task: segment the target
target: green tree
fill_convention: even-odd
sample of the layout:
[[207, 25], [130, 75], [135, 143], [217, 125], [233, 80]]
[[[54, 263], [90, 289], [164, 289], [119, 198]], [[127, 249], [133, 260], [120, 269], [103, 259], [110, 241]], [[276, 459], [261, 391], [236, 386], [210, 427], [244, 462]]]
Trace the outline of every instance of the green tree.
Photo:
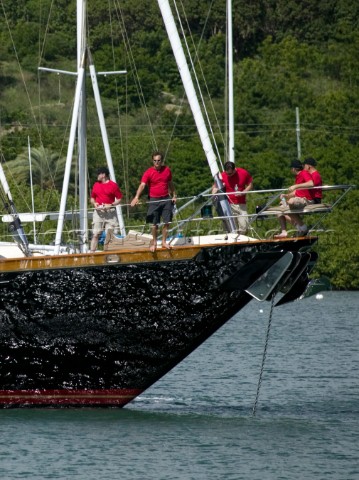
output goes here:
[[[31, 179], [31, 175], [33, 184], [38, 186], [44, 190], [56, 189], [61, 190], [63, 183], [63, 179], [66, 161], [66, 157], [59, 157], [59, 154], [51, 151], [41, 146], [38, 148], [31, 148], [30, 152], [31, 156], [31, 171], [28, 150], [23, 151], [17, 158], [6, 163], [6, 169], [9, 175], [19, 182], [23, 182], [30, 186]], [[74, 171], [74, 166], [72, 168]]]

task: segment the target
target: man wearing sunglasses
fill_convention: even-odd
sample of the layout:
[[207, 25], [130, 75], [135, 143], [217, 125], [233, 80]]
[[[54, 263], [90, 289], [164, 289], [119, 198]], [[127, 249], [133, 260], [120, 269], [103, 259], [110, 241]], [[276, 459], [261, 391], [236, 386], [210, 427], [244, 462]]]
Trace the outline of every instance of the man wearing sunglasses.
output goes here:
[[155, 252], [157, 245], [157, 236], [158, 228], [161, 218], [163, 222], [162, 237], [162, 248], [168, 249], [172, 248], [167, 242], [167, 235], [169, 224], [171, 223], [173, 214], [173, 206], [176, 201], [176, 197], [175, 188], [172, 179], [172, 174], [170, 168], [164, 165], [163, 153], [157, 151], [152, 154], [153, 166], [146, 170], [143, 175], [135, 196], [131, 202], [132, 207], [138, 204], [141, 195], [146, 185], [148, 186], [149, 205], [146, 218], [147, 223], [151, 223], [151, 233], [153, 238], [150, 247], [150, 251]]

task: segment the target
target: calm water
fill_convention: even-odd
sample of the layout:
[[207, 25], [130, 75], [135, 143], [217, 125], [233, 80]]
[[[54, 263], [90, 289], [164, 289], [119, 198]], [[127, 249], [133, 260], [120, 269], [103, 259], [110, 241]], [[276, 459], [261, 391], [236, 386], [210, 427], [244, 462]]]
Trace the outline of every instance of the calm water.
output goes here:
[[0, 473], [2, 479], [119, 479], [226, 479], [265, 480], [294, 479], [357, 480], [359, 476], [359, 292], [323, 292], [324, 299], [311, 298], [275, 309], [273, 319], [267, 356], [256, 416], [252, 416], [269, 312], [269, 303], [253, 302], [183, 363], [124, 410], [19, 410], [0, 411]]

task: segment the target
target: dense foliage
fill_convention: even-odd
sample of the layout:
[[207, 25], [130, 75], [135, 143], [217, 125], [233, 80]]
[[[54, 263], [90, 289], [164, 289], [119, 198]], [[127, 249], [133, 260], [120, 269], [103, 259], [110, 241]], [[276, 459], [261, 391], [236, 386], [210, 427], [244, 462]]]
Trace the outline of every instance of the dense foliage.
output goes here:
[[[299, 108], [301, 157], [312, 156], [317, 159], [325, 184], [359, 184], [358, 162], [359, 146], [359, 4], [348, 0], [233, 0], [236, 163], [250, 170], [254, 177], [255, 189], [271, 189], [290, 185], [292, 180], [288, 166], [291, 159], [298, 157], [295, 108]], [[156, 0], [88, 0], [88, 38], [97, 71], [128, 70], [126, 75], [98, 77], [117, 178], [128, 202], [136, 190], [142, 171], [148, 166], [151, 151], [158, 148], [166, 152], [167, 162], [172, 168], [179, 195], [186, 198], [211, 186], [210, 174], [187, 104]], [[57, 208], [53, 204], [58, 195], [49, 194], [49, 185], [60, 189], [59, 173], [63, 167], [76, 77], [38, 72], [38, 66], [75, 71], [76, 67], [76, 0], [2, 0], [0, 32], [0, 142], [3, 159], [8, 165], [17, 164], [14, 196], [23, 195], [17, 202], [23, 208], [31, 204], [25, 158], [29, 139], [35, 151], [36, 176], [36, 209]], [[205, 97], [211, 107], [208, 112], [223, 162], [226, 152], [224, 145], [226, 122], [225, 0], [182, 0], [178, 6]], [[324, 226], [332, 232], [320, 236], [320, 259], [315, 274], [329, 276], [336, 288], [359, 288], [359, 191], [353, 190], [326, 220]], [[94, 181], [94, 169], [105, 161], [94, 101], [90, 99], [88, 111], [89, 132], [88, 139], [89, 185]], [[93, 89], [88, 78], [88, 93]]]

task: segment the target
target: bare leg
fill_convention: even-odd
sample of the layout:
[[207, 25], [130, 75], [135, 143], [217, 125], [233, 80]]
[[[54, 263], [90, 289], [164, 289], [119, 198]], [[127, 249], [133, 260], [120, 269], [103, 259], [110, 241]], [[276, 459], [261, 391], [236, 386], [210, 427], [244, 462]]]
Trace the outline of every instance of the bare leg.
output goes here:
[[97, 233], [96, 235], [94, 232], [92, 237], [90, 249], [91, 252], [95, 252], [97, 248], [99, 238], [99, 234]]
[[282, 216], [279, 216], [279, 221], [281, 229], [281, 233], [273, 236], [276, 238], [283, 238], [287, 237], [286, 224], [286, 218], [284, 215], [280, 215]]
[[285, 216], [280, 216], [279, 219], [280, 226], [282, 231], [286, 231], [286, 220]]
[[296, 214], [292, 214], [291, 217], [291, 223], [296, 226], [299, 227], [304, 225], [304, 223], [300, 216]]
[[151, 242], [150, 243], [150, 250], [151, 252], [155, 252], [157, 245], [157, 232], [158, 228], [157, 225], [152, 225], [151, 230], [152, 237], [153, 237]]
[[294, 214], [292, 215], [291, 216], [291, 222], [296, 226], [297, 230], [297, 234], [305, 236], [308, 232], [308, 228], [304, 222], [303, 221], [300, 215]]
[[167, 238], [168, 226], [170, 225], [166, 224], [163, 226], [162, 233], [162, 247], [168, 249], [172, 249], [173, 247], [166, 242]]

